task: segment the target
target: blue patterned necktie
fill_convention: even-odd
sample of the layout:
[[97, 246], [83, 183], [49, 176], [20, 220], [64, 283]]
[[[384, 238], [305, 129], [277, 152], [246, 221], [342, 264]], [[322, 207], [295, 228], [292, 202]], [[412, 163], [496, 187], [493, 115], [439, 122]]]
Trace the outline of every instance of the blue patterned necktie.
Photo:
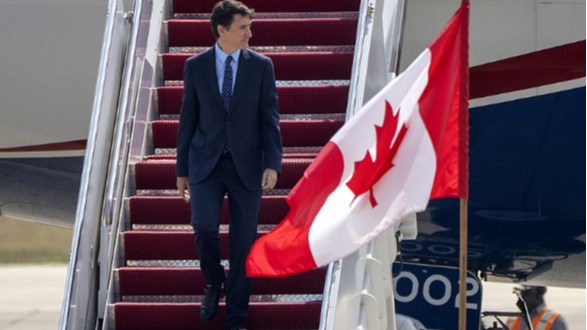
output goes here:
[[[229, 110], [232, 94], [232, 87], [233, 75], [232, 66], [230, 65], [233, 60], [233, 56], [228, 56], [225, 62], [224, 74], [222, 88], [222, 92], [221, 96], [223, 103], [225, 112], [228, 112]], [[228, 143], [228, 140], [223, 145], [222, 154], [227, 154], [230, 150]]]
[[232, 95], [232, 89], [233, 73], [231, 63], [233, 60], [233, 56], [228, 56], [225, 62], [224, 74], [222, 88], [222, 95], [221, 95], [224, 106], [224, 110], [228, 112]]

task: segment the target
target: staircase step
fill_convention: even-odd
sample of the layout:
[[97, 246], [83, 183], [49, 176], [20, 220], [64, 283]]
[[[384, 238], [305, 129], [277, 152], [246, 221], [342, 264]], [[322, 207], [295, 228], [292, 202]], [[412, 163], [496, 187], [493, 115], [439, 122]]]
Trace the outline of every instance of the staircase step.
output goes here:
[[[344, 123], [342, 120], [328, 119], [321, 120], [281, 120], [280, 124], [283, 147], [304, 146], [308, 147], [319, 146], [324, 146]], [[152, 122], [153, 144], [153, 148], [175, 148], [177, 140], [177, 133], [179, 122], [174, 120], [157, 120]]]
[[[119, 271], [119, 287], [121, 296], [139, 296], [143, 295], [154, 296], [159, 295], [163, 296], [180, 295], [203, 295], [206, 282], [200, 267], [178, 267], [168, 268], [158, 267], [154, 268], [140, 267], [121, 267]], [[320, 268], [315, 270], [283, 278], [252, 278], [252, 294], [257, 295], [322, 294], [326, 272], [326, 268]]]
[[[298, 148], [292, 147], [288, 148], [284, 148], [283, 158], [316, 158], [318, 154], [322, 147], [300, 147]], [[156, 154], [148, 155], [146, 159], [153, 160], [167, 160], [176, 159], [176, 148], [164, 148], [166, 149], [155, 148]], [[289, 150], [296, 149], [295, 151], [286, 151]]]
[[[190, 214], [191, 216], [190, 204], [185, 202], [178, 196], [132, 196], [129, 200], [131, 224], [190, 224]], [[289, 207], [285, 200], [286, 195], [263, 195], [261, 202], [261, 209], [258, 220], [260, 224], [277, 224], [286, 216], [289, 211]], [[220, 224], [228, 224], [229, 220], [228, 203], [226, 197], [222, 207], [220, 217]]]
[[283, 147], [312, 147], [317, 146], [322, 147], [327, 144], [332, 137], [344, 124], [344, 120], [324, 119], [326, 120], [281, 120], [280, 125]]
[[321, 147], [286, 147], [284, 148], [283, 149], [283, 158], [316, 158], [321, 150], [323, 148]]
[[[332, 113], [344, 113], [346, 110], [349, 87], [348, 85], [290, 85], [290, 86], [277, 86], [279, 98], [279, 110], [281, 114]], [[158, 100], [158, 110], [159, 114], [179, 114], [182, 100], [183, 86], [164, 86], [157, 89]]]
[[[176, 189], [175, 160], [148, 160], [135, 163], [136, 189]], [[276, 185], [275, 189], [291, 189], [302, 176], [307, 167], [309, 166], [313, 159], [283, 159], [282, 164], [282, 171]]]
[[[225, 303], [220, 302], [218, 314], [212, 321], [203, 322], [199, 318], [200, 303], [118, 303], [114, 305], [116, 330], [128, 330], [132, 329], [151, 330], [171, 329], [196, 330], [215, 330], [227, 328], [222, 317], [226, 308]], [[281, 302], [275, 303], [251, 302], [249, 308], [249, 314], [245, 322], [244, 327], [257, 330], [278, 329], [318, 329], [321, 307], [321, 301], [312, 301], [310, 302]]]
[[[286, 52], [264, 53], [264, 55], [268, 56], [273, 60], [277, 80], [350, 80], [353, 57], [353, 52], [347, 51], [339, 52]], [[164, 80], [182, 80], [185, 61], [194, 54], [185, 53], [175, 54], [168, 53], [162, 55], [163, 71], [163, 76]]]
[[[193, 231], [128, 231], [123, 234], [124, 236], [125, 259], [128, 261], [147, 260], [195, 260], [199, 259], [195, 246], [194, 235]], [[229, 259], [228, 231], [219, 231], [221, 251], [221, 259]], [[264, 235], [267, 231], [259, 231], [258, 236]]]
[[[249, 47], [249, 49], [263, 54], [268, 53], [284, 52], [285, 53], [298, 53], [313, 52], [318, 53], [341, 52], [354, 52], [354, 45], [303, 45], [301, 46], [263, 46]], [[204, 46], [192, 46], [174, 47], [170, 47], [168, 53], [172, 53], [177, 54], [181, 53], [188, 54], [198, 54], [209, 49], [210, 45]]]
[[[257, 12], [325, 12], [348, 11], [357, 11], [360, 5], [360, 0], [325, 0], [321, 1], [309, 0], [283, 1], [249, 0], [246, 3], [249, 8], [253, 8]], [[174, 13], [211, 13], [213, 7], [217, 2], [217, 0], [201, 0], [197, 1], [189, 0], [173, 0], [173, 9]]]
[[[253, 36], [250, 40], [250, 46], [290, 46], [323, 45], [353, 45], [355, 41], [358, 18], [282, 18], [280, 19], [254, 19]], [[211, 32], [209, 19], [170, 19], [167, 24], [169, 37], [169, 47], [195, 46], [209, 46], [215, 44], [215, 38]], [[335, 25], [336, 33], [331, 32]]]

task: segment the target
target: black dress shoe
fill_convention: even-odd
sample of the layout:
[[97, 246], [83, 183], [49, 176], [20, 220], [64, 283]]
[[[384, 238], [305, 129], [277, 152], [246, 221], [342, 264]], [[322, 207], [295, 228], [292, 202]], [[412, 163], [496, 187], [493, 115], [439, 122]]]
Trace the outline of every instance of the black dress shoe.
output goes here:
[[205, 297], [202, 303], [200, 310], [200, 319], [206, 321], [213, 319], [216, 314], [218, 310], [218, 305], [219, 301], [224, 295], [224, 284], [220, 285], [216, 285], [208, 286]]
[[246, 330], [240, 323], [238, 324], [236, 324], [228, 327], [227, 329], [230, 330]]

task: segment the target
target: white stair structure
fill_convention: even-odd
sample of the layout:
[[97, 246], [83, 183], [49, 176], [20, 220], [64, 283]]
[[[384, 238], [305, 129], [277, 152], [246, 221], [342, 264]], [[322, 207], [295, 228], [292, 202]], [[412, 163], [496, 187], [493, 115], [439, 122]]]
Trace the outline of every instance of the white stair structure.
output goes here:
[[[115, 294], [113, 269], [118, 268], [119, 233], [128, 211], [124, 202], [132, 188], [132, 165], [141, 159], [147, 147], [145, 143], [150, 128], [145, 124], [152, 115], [153, 89], [160, 70], [159, 52], [166, 27], [164, 20], [170, 9], [168, 0], [135, 0], [132, 10], [126, 9], [123, 0], [110, 0], [90, 129], [75, 226], [67, 283], [59, 329], [114, 329], [109, 316], [108, 303]], [[397, 329], [394, 308], [394, 295], [391, 267], [398, 253], [399, 240], [415, 239], [417, 233], [416, 218], [412, 216], [405, 219], [353, 254], [329, 265], [324, 289], [320, 329]], [[405, 6], [403, 0], [362, 0], [360, 10], [347, 113], [347, 120], [396, 75]]]

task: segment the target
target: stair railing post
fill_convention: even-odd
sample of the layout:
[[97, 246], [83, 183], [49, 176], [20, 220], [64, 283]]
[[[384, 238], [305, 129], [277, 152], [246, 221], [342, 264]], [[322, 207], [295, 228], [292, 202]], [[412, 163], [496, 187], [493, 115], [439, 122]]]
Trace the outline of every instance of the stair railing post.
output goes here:
[[126, 51], [123, 78], [120, 88], [118, 106], [107, 174], [107, 178], [104, 198], [100, 220], [101, 225], [100, 240], [100, 267], [97, 308], [97, 318], [103, 318], [107, 304], [108, 290], [113, 261], [113, 257], [116, 241], [119, 223], [123, 213], [124, 192], [127, 185], [127, 167], [130, 144], [130, 137], [132, 133], [137, 96], [140, 85], [142, 59], [136, 56], [136, 52], [141, 19], [143, 14], [143, 0], [135, 0], [133, 11], [125, 13], [126, 24], [130, 25], [130, 33]]

